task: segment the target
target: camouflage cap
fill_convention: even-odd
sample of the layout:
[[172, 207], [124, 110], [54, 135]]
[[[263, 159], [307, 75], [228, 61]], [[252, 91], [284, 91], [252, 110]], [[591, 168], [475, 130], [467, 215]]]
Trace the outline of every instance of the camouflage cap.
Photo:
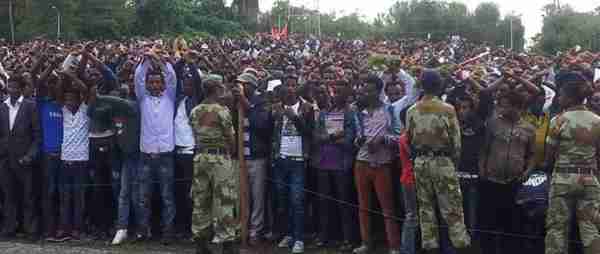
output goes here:
[[253, 76], [258, 76], [258, 71], [256, 69], [249, 67], [247, 69], [246, 67], [243, 71], [243, 73], [249, 73], [255, 75]]
[[204, 77], [204, 81], [215, 81], [221, 83], [223, 82], [223, 77], [221, 75], [213, 74], [209, 74], [205, 79]]
[[254, 74], [248, 73], [244, 73], [240, 75], [239, 75], [236, 80], [239, 81], [250, 84], [256, 87], [258, 82], [257, 83], [257, 79]]

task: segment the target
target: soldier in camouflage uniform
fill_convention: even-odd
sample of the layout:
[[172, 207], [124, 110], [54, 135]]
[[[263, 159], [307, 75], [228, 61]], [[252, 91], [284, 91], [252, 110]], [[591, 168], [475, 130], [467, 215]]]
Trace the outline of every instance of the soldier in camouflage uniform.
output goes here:
[[207, 94], [207, 98], [191, 111], [190, 124], [193, 128], [197, 149], [196, 155], [194, 159], [194, 175], [192, 184], [191, 193], [194, 204], [192, 218], [192, 230], [199, 244], [199, 253], [207, 253], [206, 245], [212, 236], [212, 242], [227, 250], [233, 251], [231, 243], [238, 240], [240, 227], [238, 216], [238, 199], [239, 193], [238, 182], [239, 178], [237, 169], [232, 166], [231, 153], [233, 146], [233, 126], [230, 111], [225, 107], [219, 104], [219, 97], [225, 92], [219, 76], [209, 76], [204, 83]]
[[[425, 93], [423, 98], [408, 110], [407, 114], [406, 127], [410, 142], [414, 152], [414, 171], [416, 183], [419, 216], [423, 249], [428, 250], [438, 249], [446, 246], [440, 246], [438, 239], [440, 229], [450, 231], [441, 233], [448, 234], [455, 248], [464, 248], [470, 245], [470, 238], [465, 227], [462, 203], [462, 199], [457, 176], [455, 170], [455, 164], [460, 157], [461, 145], [461, 138], [460, 129], [455, 111], [452, 106], [441, 101], [437, 96], [442, 90], [442, 83], [441, 76], [434, 70], [424, 70], [422, 77], [422, 87]], [[439, 210], [440, 219], [436, 218], [436, 206]], [[439, 220], [442, 225], [437, 225]]]
[[554, 167], [549, 196], [549, 206], [546, 218], [546, 224], [547, 234], [545, 239], [546, 249], [545, 254], [560, 254], [567, 253], [567, 246], [569, 222], [569, 208], [571, 204], [575, 204], [577, 222], [584, 247], [584, 254], [595, 254], [600, 253], [599, 215], [600, 199], [600, 186], [596, 174], [598, 170], [598, 158], [600, 135], [600, 117], [588, 110], [583, 103], [586, 95], [591, 93], [588, 83], [579, 73], [568, 73], [557, 76], [557, 83], [561, 86], [560, 92], [559, 103], [563, 111], [550, 122], [550, 130], [546, 141], [549, 149], [547, 161]]

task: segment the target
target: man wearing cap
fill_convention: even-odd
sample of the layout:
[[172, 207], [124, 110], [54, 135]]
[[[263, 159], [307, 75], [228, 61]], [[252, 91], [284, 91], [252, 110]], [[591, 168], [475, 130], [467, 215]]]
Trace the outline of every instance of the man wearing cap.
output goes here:
[[576, 216], [572, 218], [577, 220], [585, 254], [600, 253], [600, 237], [598, 225], [600, 224], [600, 214], [598, 209], [600, 205], [600, 187], [597, 176], [598, 170], [598, 156], [600, 140], [600, 118], [584, 106], [584, 100], [590, 93], [590, 83], [579, 73], [571, 72], [557, 75], [557, 83], [560, 88], [559, 103], [563, 112], [552, 119], [548, 136], [546, 140], [548, 151], [546, 159], [548, 170], [552, 169], [552, 180], [550, 188], [549, 203], [546, 219], [546, 226], [547, 232], [545, 240], [546, 254], [554, 254], [567, 253], [567, 231], [569, 223], [571, 204], [575, 204]]
[[[443, 90], [442, 78], [438, 72], [433, 70], [425, 70], [422, 75], [422, 87], [424, 91], [424, 97], [407, 111], [406, 128], [414, 153], [414, 172], [416, 181], [417, 197], [423, 249], [427, 250], [440, 249], [438, 238], [440, 228], [447, 228], [447, 231], [442, 233], [448, 234], [454, 247], [459, 248], [467, 247], [470, 243], [470, 238], [466, 230], [462, 207], [462, 199], [458, 179], [455, 173], [455, 166], [460, 157], [461, 145], [461, 138], [460, 129], [454, 108], [450, 105], [445, 103], [438, 97]], [[436, 216], [436, 206], [439, 211], [440, 216]]]
[[246, 164], [248, 168], [250, 201], [250, 218], [249, 222], [250, 244], [256, 244], [261, 240], [264, 228], [265, 204], [265, 186], [267, 173], [266, 160], [268, 157], [270, 136], [271, 132], [269, 121], [269, 113], [265, 105], [265, 98], [255, 93], [257, 88], [257, 77], [251, 72], [247, 72], [240, 75], [236, 80], [236, 84], [232, 89], [235, 105], [239, 104], [244, 111], [243, 126], [243, 130], [237, 129], [240, 118], [237, 106], [232, 113], [234, 126], [236, 129], [236, 133], [243, 132], [244, 142], [242, 151], [246, 160]]
[[240, 227], [238, 215], [239, 189], [238, 185], [239, 173], [238, 169], [233, 167], [231, 157], [234, 146], [234, 130], [230, 110], [220, 104], [225, 88], [222, 83], [222, 77], [215, 75], [209, 75], [204, 81], [206, 94], [206, 98], [192, 110], [189, 122], [193, 129], [196, 147], [196, 153], [194, 157], [194, 173], [191, 191], [194, 206], [192, 216], [192, 230], [198, 244], [198, 253], [207, 253], [207, 246], [209, 242], [215, 244], [223, 250], [233, 251], [232, 243], [238, 240]]

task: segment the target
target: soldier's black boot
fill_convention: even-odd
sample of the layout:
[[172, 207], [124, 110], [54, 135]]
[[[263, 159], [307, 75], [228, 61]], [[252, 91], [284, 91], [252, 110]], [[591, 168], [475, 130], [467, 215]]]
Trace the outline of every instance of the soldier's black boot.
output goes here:
[[195, 240], [196, 248], [196, 254], [211, 254], [210, 250], [208, 247], [208, 241], [205, 239], [200, 238], [196, 238]]
[[227, 242], [223, 243], [223, 254], [238, 254], [240, 253], [239, 248], [239, 246], [233, 242]]
[[441, 254], [440, 249], [435, 249], [423, 250], [424, 249], [420, 250], [421, 251], [416, 253], [425, 254]]

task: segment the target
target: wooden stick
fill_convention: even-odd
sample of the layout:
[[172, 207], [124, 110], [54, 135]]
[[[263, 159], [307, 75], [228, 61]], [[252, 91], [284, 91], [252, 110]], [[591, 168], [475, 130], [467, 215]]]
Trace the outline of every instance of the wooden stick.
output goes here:
[[[248, 172], [246, 163], [245, 159], [244, 146], [244, 109], [241, 103], [242, 102], [238, 102], [237, 108], [238, 114], [238, 128], [237, 143], [238, 157], [240, 172], [240, 179], [239, 183], [240, 193], [240, 209], [241, 243], [243, 247], [247, 247], [248, 238], [249, 204], [248, 177]], [[239, 88], [243, 91], [242, 87]]]

